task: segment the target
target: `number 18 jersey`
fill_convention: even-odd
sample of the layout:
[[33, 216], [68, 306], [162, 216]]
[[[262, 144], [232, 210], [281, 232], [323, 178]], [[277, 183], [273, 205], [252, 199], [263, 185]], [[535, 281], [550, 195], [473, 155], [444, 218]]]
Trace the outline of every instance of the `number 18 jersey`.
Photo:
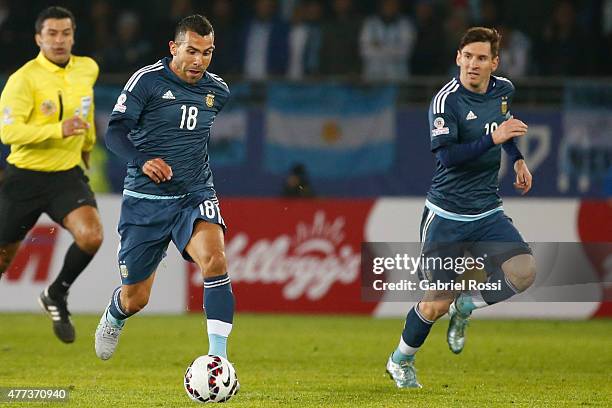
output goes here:
[[209, 163], [208, 144], [213, 122], [229, 98], [229, 90], [227, 84], [219, 77], [206, 71], [201, 80], [194, 84], [187, 83], [174, 74], [169, 66], [171, 58], [167, 57], [154, 64], [144, 67], [133, 74], [118, 97], [109, 121], [128, 119], [135, 121], [136, 125], [128, 135], [129, 139], [138, 150], [151, 158], [162, 158], [172, 169], [173, 175], [170, 181], [155, 184], [136, 164], [128, 163], [127, 173], [124, 184], [124, 189], [143, 194], [165, 196], [178, 196], [194, 193], [202, 193], [213, 189], [213, 178]]

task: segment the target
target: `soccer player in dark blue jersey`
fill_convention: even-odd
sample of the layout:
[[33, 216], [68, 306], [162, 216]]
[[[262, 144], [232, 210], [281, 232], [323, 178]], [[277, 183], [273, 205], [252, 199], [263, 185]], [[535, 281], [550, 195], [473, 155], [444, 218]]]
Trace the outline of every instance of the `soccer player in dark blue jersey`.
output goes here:
[[[500, 35], [493, 29], [475, 26], [465, 33], [460, 43], [456, 58], [460, 76], [448, 82], [433, 98], [429, 110], [431, 137], [431, 149], [436, 159], [436, 168], [427, 198], [421, 226], [422, 255], [424, 259], [459, 259], [468, 253], [474, 258], [483, 260], [489, 283], [495, 283], [484, 290], [458, 293], [452, 290], [428, 290], [421, 301], [409, 311], [398, 347], [387, 360], [387, 371], [399, 388], [420, 388], [414, 369], [414, 356], [425, 340], [434, 322], [448, 312], [450, 321], [447, 338], [450, 349], [455, 353], [461, 352], [464, 346], [467, 322], [473, 310], [503, 301], [528, 288], [535, 280], [535, 262], [530, 249], [503, 210], [501, 199], [498, 194], [498, 176], [502, 149], [508, 154], [516, 172], [515, 187], [525, 194], [531, 189], [532, 177], [514, 139], [527, 134], [527, 125], [511, 116], [510, 108], [515, 87], [509, 80], [491, 75], [498, 66]], [[433, 266], [420, 270], [420, 278], [430, 282], [454, 283], [460, 277], [457, 269], [443, 269], [439, 263], [432, 262]]]
[[194, 15], [185, 18], [178, 24], [174, 39], [168, 44], [172, 55], [135, 72], [125, 85], [112, 112], [106, 138], [107, 147], [127, 161], [127, 167], [119, 226], [120, 243], [118, 261], [122, 285], [114, 290], [109, 305], [103, 313], [95, 335], [96, 354], [103, 360], [110, 359], [116, 348], [120, 333], [128, 318], [144, 308], [148, 301], [156, 270], [170, 242], [174, 243], [185, 259], [195, 263], [201, 268], [205, 291], [204, 298], [210, 354], [227, 357], [226, 345], [233, 323], [234, 303], [224, 252], [224, 221], [221, 215], [213, 184], [207, 149], [212, 123], [229, 97], [229, 89], [222, 79], [207, 71], [214, 49], [214, 32], [210, 23], [204, 16]]

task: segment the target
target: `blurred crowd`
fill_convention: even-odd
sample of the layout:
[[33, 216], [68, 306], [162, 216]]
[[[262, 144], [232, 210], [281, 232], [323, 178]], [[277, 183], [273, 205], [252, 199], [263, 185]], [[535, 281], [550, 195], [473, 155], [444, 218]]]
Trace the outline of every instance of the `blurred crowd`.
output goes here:
[[[76, 54], [92, 56], [97, 60], [103, 73], [129, 73], [168, 54], [168, 40], [172, 38], [175, 25], [182, 17], [194, 13], [206, 14], [214, 25], [216, 49], [210, 70], [221, 75], [256, 80], [277, 77], [296, 79], [325, 76], [360, 77], [376, 80], [398, 80], [414, 75], [445, 75], [454, 70], [454, 55], [461, 34], [468, 26], [481, 25], [498, 28], [503, 36], [500, 72], [513, 78], [528, 75], [555, 76], [612, 76], [612, 0], [277, 0], [131, 0], [94, 0], [86, 1], [57, 1], [73, 11], [77, 19]], [[37, 53], [33, 38], [34, 19], [38, 11], [49, 5], [48, 1], [0, 0], [0, 44], [4, 56], [0, 61], [0, 73], [10, 73]]]

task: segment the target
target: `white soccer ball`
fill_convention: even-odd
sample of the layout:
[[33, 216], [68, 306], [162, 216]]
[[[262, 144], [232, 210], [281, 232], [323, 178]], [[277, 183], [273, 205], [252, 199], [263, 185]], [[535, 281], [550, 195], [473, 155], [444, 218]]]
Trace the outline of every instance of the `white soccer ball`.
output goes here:
[[214, 355], [204, 355], [195, 359], [189, 366], [186, 371], [184, 378], [184, 387], [189, 397], [193, 400], [200, 403], [217, 402], [223, 402], [227, 401], [238, 392], [240, 387], [235, 369], [229, 361], [222, 357]]

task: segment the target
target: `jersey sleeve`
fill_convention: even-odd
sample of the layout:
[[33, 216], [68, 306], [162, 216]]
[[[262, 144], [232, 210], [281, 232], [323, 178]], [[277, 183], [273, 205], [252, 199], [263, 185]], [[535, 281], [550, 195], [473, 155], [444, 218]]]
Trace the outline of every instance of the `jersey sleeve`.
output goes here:
[[498, 82], [503, 86], [504, 93], [502, 98], [505, 98], [507, 105], [505, 116], [506, 120], [511, 118], [513, 116], [512, 109], [512, 104], [515, 91], [515, 87], [513, 83], [509, 80], [503, 77], [496, 77]]
[[433, 151], [443, 146], [453, 144], [458, 142], [458, 125], [456, 115], [447, 102], [444, 108], [437, 107], [433, 101], [429, 111], [429, 122], [431, 149]]
[[218, 113], [222, 111], [225, 106], [226, 106], [228, 101], [230, 97], [230, 93], [229, 88], [226, 88], [224, 94], [223, 92], [223, 97], [220, 104], [218, 111]]
[[17, 145], [36, 144], [51, 139], [61, 139], [63, 136], [61, 122], [52, 123], [43, 125], [35, 125], [27, 123], [32, 111], [34, 107], [34, 92], [29, 79], [19, 72], [10, 76], [4, 88], [0, 97], [0, 107], [3, 117], [0, 126], [0, 138], [1, 142], [7, 145]]
[[[518, 160], [523, 160], [524, 158], [517, 146], [517, 138], [512, 138], [502, 144], [502, 147], [508, 156], [511, 163], [515, 163]], [[513, 83], [506, 79], [506, 85], [508, 89], [506, 94], [507, 100], [507, 111], [505, 117], [506, 121], [507, 120], [513, 117], [512, 107], [512, 103], [515, 90]]]
[[207, 72], [209, 76], [213, 79], [219, 93], [219, 97], [218, 104], [216, 107], [218, 114], [223, 108], [229, 99], [230, 95], [230, 91], [228, 86], [226, 82], [219, 76], [211, 72]]
[[[89, 124], [89, 128], [86, 134], [82, 150], [88, 152], [92, 151], [95, 144], [97, 136], [96, 132], [95, 119], [95, 108], [94, 99], [91, 100], [89, 108], [87, 112], [86, 118], [86, 122]], [[92, 86], [93, 87], [98, 77], [99, 73], [99, 68], [97, 64], [93, 59], [87, 58], [92, 70], [94, 78]]]
[[119, 96], [113, 108], [110, 118], [111, 121], [115, 120], [128, 119], [138, 122], [141, 114], [149, 97], [150, 91], [150, 84], [144, 79], [136, 80], [130, 79], [125, 86]]
[[95, 144], [97, 136], [94, 115], [95, 105], [92, 100], [90, 110], [88, 113], [86, 120], [89, 125], [89, 129], [87, 131], [82, 149], [82, 151], [88, 152], [92, 151]]

